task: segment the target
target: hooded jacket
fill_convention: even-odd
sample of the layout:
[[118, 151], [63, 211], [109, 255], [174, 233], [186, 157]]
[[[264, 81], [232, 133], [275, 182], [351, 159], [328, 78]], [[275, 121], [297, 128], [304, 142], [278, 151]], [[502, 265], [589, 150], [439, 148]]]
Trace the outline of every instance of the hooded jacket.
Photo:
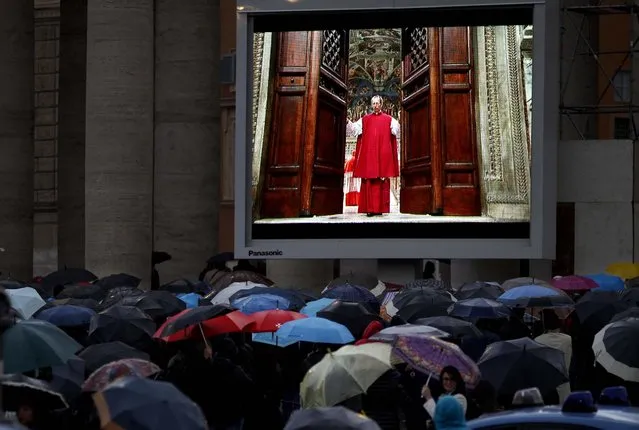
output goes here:
[[440, 397], [437, 403], [433, 420], [435, 425], [435, 430], [468, 430], [462, 406], [456, 398], [448, 395], [445, 395]]

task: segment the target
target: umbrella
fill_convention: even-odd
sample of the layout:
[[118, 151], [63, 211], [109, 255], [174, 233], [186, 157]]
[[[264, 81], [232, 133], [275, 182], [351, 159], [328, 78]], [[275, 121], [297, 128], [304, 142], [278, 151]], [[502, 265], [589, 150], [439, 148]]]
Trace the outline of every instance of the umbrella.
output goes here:
[[251, 317], [238, 311], [236, 311], [205, 321], [200, 324], [202, 334], [207, 338], [223, 334], [240, 332], [247, 328], [252, 322]]
[[[397, 294], [386, 308], [391, 310], [387, 313], [391, 316], [397, 316], [405, 321], [410, 322], [417, 319], [434, 316], [442, 316], [447, 315], [447, 310], [453, 302], [451, 295], [445, 292], [428, 289], [415, 288], [404, 290]], [[393, 312], [392, 307], [398, 310]]]
[[258, 312], [270, 310], [288, 310], [301, 309], [301, 307], [292, 305], [290, 300], [280, 296], [272, 294], [257, 294], [231, 300], [231, 306], [245, 314], [252, 314]]
[[249, 283], [255, 286], [272, 286], [273, 282], [261, 274], [251, 271], [237, 270], [239, 271], [228, 272], [217, 278], [213, 284], [211, 285], [213, 290], [220, 292], [232, 285], [238, 283], [244, 284]]
[[370, 312], [366, 307], [359, 303], [337, 301], [317, 313], [317, 317], [324, 318], [341, 324], [348, 328], [356, 339], [360, 339], [370, 323], [374, 321], [382, 321], [379, 316]]
[[480, 379], [480, 372], [474, 361], [469, 357], [457, 346], [437, 338], [433, 337], [414, 335], [408, 336], [400, 336], [394, 341], [393, 350], [396, 355], [400, 357], [413, 368], [438, 379], [441, 372], [446, 366], [453, 366], [459, 371], [465, 383], [469, 386], [474, 386]]
[[[240, 299], [256, 295], [268, 294], [277, 296], [286, 299], [289, 303], [289, 310], [293, 310], [297, 311], [303, 308], [306, 303], [303, 297], [297, 291], [274, 287], [267, 287], [264, 286], [260, 287], [256, 287], [246, 290], [242, 290], [237, 292], [230, 297], [230, 303]], [[262, 310], [268, 310], [267, 308]]]
[[434, 317], [419, 319], [414, 322], [416, 324], [433, 327], [448, 333], [452, 336], [458, 338], [466, 336], [471, 336], [478, 337], [482, 335], [481, 331], [472, 323], [448, 316], [437, 316], [439, 317]]
[[543, 280], [537, 278], [531, 277], [518, 277], [520, 278], [515, 278], [507, 280], [500, 286], [506, 291], [510, 290], [510, 289], [522, 286], [534, 285], [552, 288], [551, 284]]
[[46, 303], [34, 288], [29, 287], [4, 290], [11, 303], [12, 308], [15, 309], [22, 318], [27, 319], [31, 318], [37, 311], [43, 307]]
[[49, 384], [53, 390], [62, 394], [68, 399], [72, 399], [81, 393], [81, 387], [85, 379], [85, 373], [86, 369], [84, 360], [77, 357], [73, 357], [64, 364], [52, 367], [52, 379]]
[[608, 265], [606, 268], [606, 274], [613, 275], [623, 279], [624, 280], [631, 279], [639, 276], [639, 264], [632, 262], [619, 262]]
[[152, 265], [155, 265], [160, 264], [164, 262], [169, 261], [173, 258], [172, 257], [169, 253], [162, 251], [154, 251], [152, 254]]
[[323, 298], [331, 298], [346, 302], [360, 303], [367, 307], [372, 313], [378, 314], [380, 309], [380, 304], [375, 295], [365, 288], [357, 285], [346, 284], [333, 287], [325, 291], [322, 295]]
[[633, 382], [639, 382], [639, 344], [635, 341], [639, 336], [639, 320], [635, 319], [625, 319], [627, 320], [618, 321], [607, 325], [595, 335], [594, 341], [592, 346], [596, 361], [604, 367], [606, 371], [626, 381]]
[[593, 280], [589, 278], [581, 276], [566, 276], [552, 280], [552, 285], [556, 288], [565, 291], [584, 291], [594, 289], [600, 286]]
[[24, 401], [28, 401], [33, 404], [45, 410], [55, 410], [68, 408], [68, 404], [62, 395], [53, 390], [51, 386], [44, 381], [28, 377], [21, 374], [0, 375], [0, 383], [2, 386], [2, 392], [3, 408], [12, 411], [17, 411]]
[[356, 341], [350, 332], [347, 327], [329, 320], [323, 318], [313, 317], [285, 322], [278, 330], [275, 335], [281, 338], [290, 339], [294, 339], [299, 342], [300, 341], [316, 343], [339, 344], [346, 344]]
[[112, 428], [146, 430], [207, 430], [208, 426], [201, 410], [195, 403], [183, 394], [171, 383], [133, 377], [123, 377], [110, 384], [102, 391], [94, 394], [93, 398], [98, 414], [102, 428]]
[[207, 264], [209, 265], [218, 264], [224, 264], [231, 261], [235, 260], [234, 253], [232, 252], [223, 252], [221, 253], [214, 255], [216, 256], [211, 257], [207, 260]]
[[135, 287], [115, 287], [107, 291], [105, 297], [100, 301], [99, 308], [100, 310], [104, 310], [110, 307], [120, 303], [124, 299], [130, 297], [139, 297], [145, 294], [145, 291]]
[[356, 285], [364, 287], [371, 291], [376, 296], [382, 293], [386, 288], [384, 283], [380, 281], [377, 277], [369, 274], [355, 273], [351, 273], [339, 277], [331, 281], [326, 287], [323, 292], [335, 287], [345, 285]]
[[631, 318], [635, 318], [639, 319], [639, 307], [632, 307], [615, 315], [610, 321], [611, 323]]
[[619, 292], [624, 290], [625, 286], [624, 280], [619, 277], [607, 274], [595, 274], [585, 276], [597, 283], [598, 287], [595, 291], [610, 291]]
[[398, 336], [415, 335], [431, 336], [444, 338], [449, 337], [449, 334], [437, 328], [423, 325], [403, 324], [405, 325], [400, 325], [386, 328], [380, 331], [369, 338], [370, 341], [392, 343], [396, 340]]
[[152, 319], [142, 311], [135, 307], [116, 305], [98, 314], [92, 319], [89, 327], [88, 338], [91, 343], [101, 343], [115, 341], [121, 341], [132, 346], [144, 349], [151, 341], [151, 337], [156, 330], [156, 325]]
[[76, 327], [90, 324], [91, 319], [97, 314], [91, 309], [79, 306], [67, 305], [61, 305], [40, 311], [35, 318], [46, 321], [59, 327]]
[[263, 284], [259, 284], [248, 281], [244, 282], [239, 282], [228, 285], [227, 287], [215, 294], [211, 300], [211, 304], [218, 304], [229, 305], [231, 297], [236, 293], [240, 291], [247, 290], [257, 287], [267, 287]]
[[502, 303], [494, 300], [482, 298], [461, 300], [455, 303], [453, 303], [449, 309], [450, 316], [462, 318], [475, 319], [485, 318], [488, 319], [493, 319], [508, 318], [510, 315], [510, 309]]
[[268, 332], [276, 332], [285, 322], [306, 318], [307, 316], [296, 312], [281, 310], [269, 310], [252, 314], [251, 317], [252, 323], [249, 330], [253, 333]]
[[131, 275], [122, 273], [118, 274], [113, 274], [100, 279], [94, 283], [105, 290], [109, 290], [118, 287], [129, 287], [136, 288], [140, 285], [141, 279]]
[[585, 294], [575, 305], [575, 312], [579, 320], [580, 326], [593, 334], [597, 332], [607, 324], [609, 323], [612, 317], [623, 311], [627, 310], [630, 306], [629, 303], [620, 301], [618, 296], [615, 292], [607, 291], [593, 290]]
[[41, 280], [42, 287], [52, 292], [55, 287], [86, 282], [93, 282], [98, 278], [90, 271], [84, 269], [74, 268], [67, 268], [50, 273]]
[[329, 407], [325, 408], [319, 408], [303, 409], [294, 411], [286, 425], [284, 430], [324, 430], [328, 429], [335, 430], [381, 430], [378, 424], [374, 421], [364, 416], [343, 407]]
[[475, 298], [480, 298], [495, 299], [501, 295], [504, 291], [498, 284], [494, 283], [476, 281], [478, 282], [464, 283], [455, 293], [455, 297], [460, 300]]
[[528, 338], [523, 338], [514, 340], [496, 342], [488, 346], [478, 363], [483, 379], [491, 383], [500, 395], [511, 396], [518, 390], [531, 387], [537, 387], [543, 393], [549, 392], [568, 380], [564, 354], [561, 350], [540, 344]]
[[195, 326], [208, 320], [234, 312], [232, 308], [221, 305], [213, 305], [211, 306], [204, 306], [191, 309], [187, 309], [174, 316], [169, 318], [165, 323], [160, 326], [154, 335], [154, 338], [159, 338], [169, 342], [182, 340], [190, 336], [190, 330]]
[[136, 349], [122, 342], [117, 341], [91, 345], [77, 355], [84, 360], [87, 372], [92, 373], [104, 365], [116, 361], [128, 358], [135, 358], [145, 360], [149, 360], [150, 356], [146, 353]]
[[82, 386], [82, 390], [86, 392], [94, 392], [103, 390], [106, 386], [120, 377], [131, 376], [142, 378], [146, 378], [160, 372], [160, 367], [150, 361], [136, 358], [129, 358], [108, 363], [95, 370], [86, 380]]
[[94, 310], [99, 307], [99, 302], [93, 299], [83, 299], [68, 298], [64, 299], [60, 299], [50, 302], [56, 306], [68, 305], [88, 308]]
[[68, 285], [57, 295], [56, 299], [64, 299], [68, 298], [81, 299], [93, 299], [98, 301], [102, 300], [105, 296], [105, 291], [97, 285]]
[[177, 297], [180, 300], [185, 304], [187, 309], [194, 308], [198, 307], [201, 299], [203, 297], [196, 293], [187, 293], [185, 294], [178, 294]]
[[639, 277], [635, 277], [631, 279], [628, 279], [626, 282], [626, 287], [629, 288], [634, 288], [639, 286]]
[[428, 288], [438, 290], [452, 290], [449, 282], [443, 280], [431, 279], [418, 279], [408, 282], [404, 287], [408, 289], [415, 288]]
[[211, 292], [212, 288], [209, 284], [203, 281], [192, 282], [186, 279], [177, 279], [163, 285], [158, 289], [162, 291], [167, 291], [174, 294], [183, 294], [196, 293], [205, 295]]
[[626, 302], [632, 306], [638, 306], [639, 304], [639, 289], [634, 288], [636, 289], [629, 289], [623, 292], [620, 297], [621, 301], [622, 301]]
[[569, 306], [574, 304], [572, 300], [569, 296], [555, 289], [537, 285], [526, 285], [512, 288], [508, 290], [498, 298], [498, 301], [510, 307], [541, 308], [560, 307]]
[[321, 311], [336, 301], [336, 299], [326, 298], [322, 298], [306, 303], [305, 307], [300, 311], [302, 313], [308, 316], [316, 316], [317, 312]]
[[393, 367], [391, 362], [392, 348], [388, 345], [381, 343], [371, 343], [357, 346], [347, 345], [334, 352], [329, 352], [307, 372], [300, 385], [300, 393], [302, 408], [333, 406], [352, 397], [366, 392], [371, 385], [381, 376]]
[[4, 371], [8, 373], [22, 373], [42, 368], [64, 364], [76, 354], [83, 347], [64, 332], [52, 324], [39, 320], [26, 320], [19, 322], [3, 333], [2, 337], [4, 352]]
[[35, 284], [30, 284], [15, 280], [9, 279], [7, 280], [0, 280], [0, 286], [6, 290], [12, 290], [26, 288], [32, 288], [37, 291], [41, 298], [45, 299], [50, 298], [51, 294], [43, 289], [39, 285]]
[[138, 296], [131, 296], [123, 298], [118, 305], [127, 306], [133, 306], [141, 310], [155, 320], [163, 320], [186, 309], [186, 304], [172, 294], [166, 291], [150, 291]]
[[297, 339], [291, 338], [281, 338], [277, 336], [272, 332], [264, 332], [260, 333], [256, 333], [252, 334], [252, 342], [259, 343], [284, 348], [299, 342]]

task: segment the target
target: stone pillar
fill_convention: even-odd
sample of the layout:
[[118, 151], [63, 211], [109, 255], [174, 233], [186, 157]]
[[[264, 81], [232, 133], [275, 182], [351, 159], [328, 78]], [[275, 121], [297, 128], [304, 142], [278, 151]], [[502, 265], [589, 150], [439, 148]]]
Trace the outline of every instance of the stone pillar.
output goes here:
[[0, 5], [0, 271], [15, 278], [29, 280], [33, 275], [33, 221], [34, 187], [33, 166], [34, 162], [33, 131], [34, 63], [34, 28], [33, 2], [22, 0], [1, 0]]
[[154, 250], [171, 253], [173, 260], [158, 266], [162, 282], [181, 277], [196, 277], [208, 258], [215, 254], [217, 245], [220, 192], [220, 89], [219, 85], [220, 33], [219, 0], [156, 0], [155, 125]]
[[304, 289], [315, 292], [319, 294], [333, 278], [334, 260], [269, 260], [267, 263], [267, 277], [277, 284], [277, 286], [285, 288]]
[[87, 0], [62, 0], [60, 8], [60, 42], [58, 144], [58, 268], [71, 267], [83, 268], [85, 264], [85, 130], [87, 42]]
[[86, 233], [85, 246], [85, 266], [100, 276], [123, 271], [145, 279], [150, 279], [152, 244], [153, 174], [154, 42], [154, 0], [88, 0], [87, 19], [86, 143], [85, 222]]

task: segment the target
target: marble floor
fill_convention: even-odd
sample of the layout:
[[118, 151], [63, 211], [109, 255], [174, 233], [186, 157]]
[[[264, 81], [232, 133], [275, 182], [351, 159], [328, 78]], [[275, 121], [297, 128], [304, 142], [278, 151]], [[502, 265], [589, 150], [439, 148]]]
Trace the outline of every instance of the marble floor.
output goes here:
[[321, 216], [317, 216], [306, 218], [294, 218], [264, 219], [256, 220], [254, 224], [315, 224], [320, 223], [324, 224], [371, 223], [377, 224], [382, 223], [496, 223], [519, 222], [528, 222], [528, 220], [504, 219], [500, 219], [483, 216], [437, 216], [393, 213], [370, 217], [365, 214], [351, 213], [341, 214]]

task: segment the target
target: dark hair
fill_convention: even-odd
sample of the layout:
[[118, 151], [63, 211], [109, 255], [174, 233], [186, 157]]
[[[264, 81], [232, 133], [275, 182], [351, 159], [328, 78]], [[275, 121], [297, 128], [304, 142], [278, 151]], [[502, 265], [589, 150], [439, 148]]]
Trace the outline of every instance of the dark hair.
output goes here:
[[543, 316], [543, 321], [545, 330], [556, 330], [561, 328], [561, 323], [559, 318], [554, 310], [550, 309], [544, 309], [542, 314]]
[[453, 380], [456, 384], [455, 394], [460, 394], [466, 396], [466, 387], [462, 377], [458, 369], [453, 366], [445, 366], [440, 373], [440, 384], [443, 379], [444, 374], [448, 374]]
[[434, 263], [431, 261], [427, 261], [424, 267], [423, 274], [423, 278], [426, 279], [430, 279], [434, 278], [434, 276], [436, 269]]

